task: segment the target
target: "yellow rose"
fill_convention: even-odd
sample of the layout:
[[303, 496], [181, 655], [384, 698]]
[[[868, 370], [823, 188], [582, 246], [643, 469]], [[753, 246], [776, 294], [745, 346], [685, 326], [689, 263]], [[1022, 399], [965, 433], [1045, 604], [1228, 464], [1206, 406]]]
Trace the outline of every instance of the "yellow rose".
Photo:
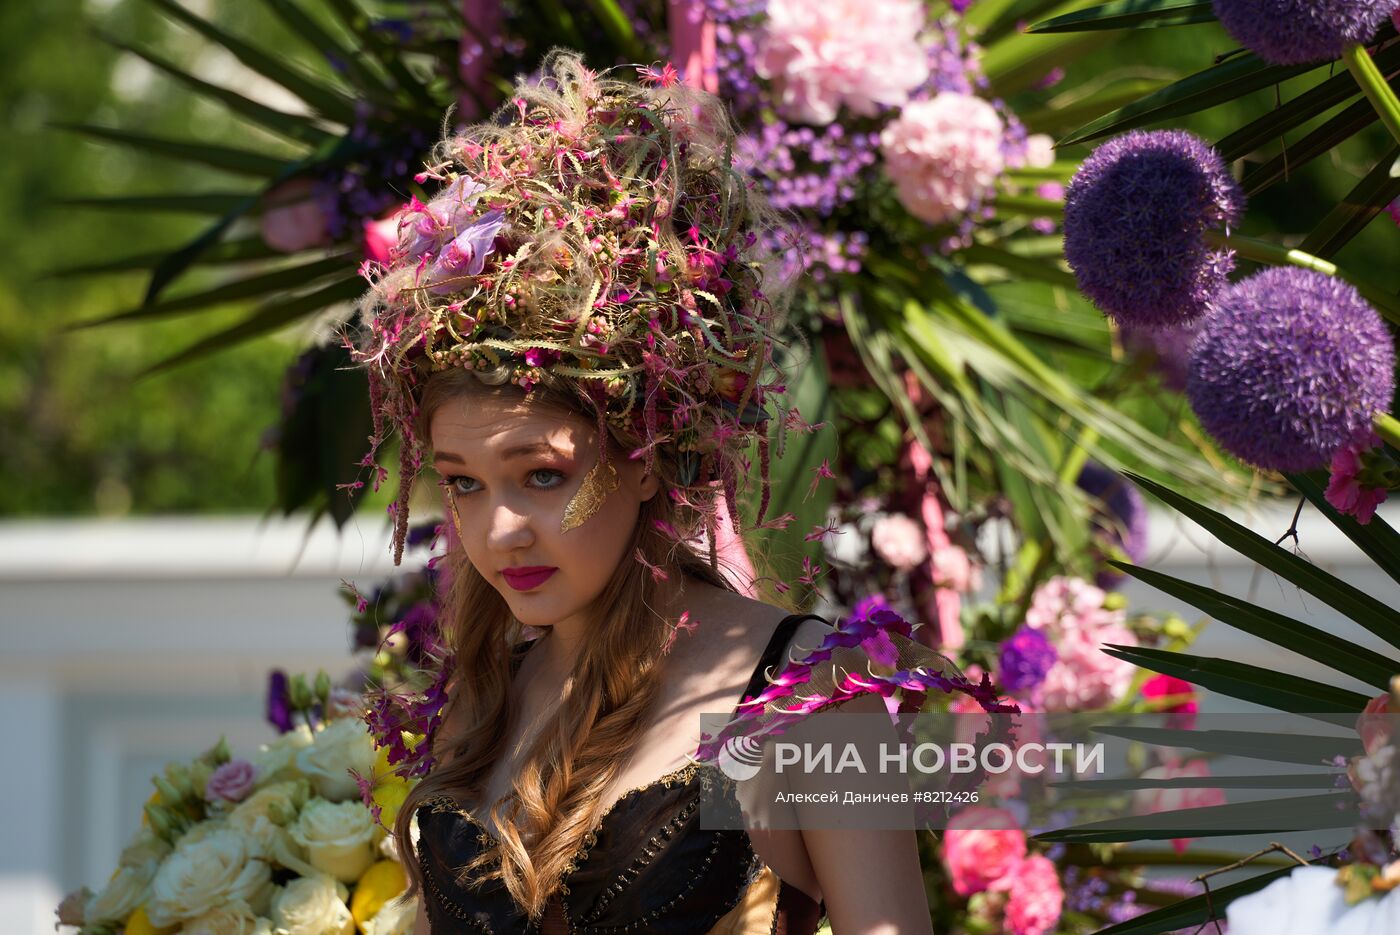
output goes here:
[[391, 860], [383, 860], [374, 864], [362, 875], [357, 883], [350, 905], [352, 915], [356, 923], [363, 929], [366, 922], [374, 917], [387, 902], [402, 893], [407, 887], [406, 875], [401, 865]]

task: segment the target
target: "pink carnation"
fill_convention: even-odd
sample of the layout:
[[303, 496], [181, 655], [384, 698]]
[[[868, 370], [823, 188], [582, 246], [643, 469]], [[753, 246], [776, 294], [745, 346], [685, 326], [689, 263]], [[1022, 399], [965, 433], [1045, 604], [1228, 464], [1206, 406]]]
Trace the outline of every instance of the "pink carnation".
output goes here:
[[219, 801], [236, 802], [241, 801], [253, 790], [257, 775], [256, 767], [246, 759], [233, 759], [215, 769], [206, 783], [205, 798], [211, 802]]
[[1015, 869], [1025, 857], [1027, 847], [1025, 834], [1018, 828], [1016, 818], [1007, 810], [985, 807], [971, 807], [960, 811], [950, 820], [943, 842], [943, 855], [955, 892], [964, 897], [986, 890]]
[[754, 62], [756, 73], [772, 82], [777, 95], [777, 109], [788, 119], [821, 125], [833, 122], [841, 105], [862, 116], [875, 116], [879, 105], [902, 106], [911, 91], [929, 78], [928, 58], [918, 36], [925, 24], [924, 5], [917, 0], [770, 0], [767, 8], [768, 26]]
[[1064, 893], [1053, 862], [1043, 855], [1034, 855], [1023, 860], [1008, 874], [991, 888], [1009, 893], [1005, 911], [1006, 930], [1013, 935], [1043, 935], [1055, 926], [1063, 910]]
[[886, 126], [881, 135], [881, 146], [887, 172], [895, 184], [899, 198], [910, 213], [933, 225], [956, 218], [978, 203], [995, 184], [1005, 165], [1002, 149], [1004, 126], [994, 106], [978, 97], [952, 92], [943, 92], [930, 99], [908, 103], [899, 117]]
[[1387, 498], [1387, 490], [1382, 487], [1364, 486], [1360, 477], [1363, 467], [1362, 454], [1379, 445], [1381, 440], [1374, 432], [1368, 432], [1356, 441], [1336, 451], [1332, 457], [1330, 467], [1331, 474], [1325, 495], [1328, 502], [1341, 513], [1354, 516], [1360, 524], [1368, 524], [1373, 517], [1377, 506]]
[[922, 526], [911, 518], [903, 514], [889, 514], [879, 518], [872, 527], [871, 536], [872, 546], [881, 559], [897, 570], [911, 570], [928, 557], [925, 532]]

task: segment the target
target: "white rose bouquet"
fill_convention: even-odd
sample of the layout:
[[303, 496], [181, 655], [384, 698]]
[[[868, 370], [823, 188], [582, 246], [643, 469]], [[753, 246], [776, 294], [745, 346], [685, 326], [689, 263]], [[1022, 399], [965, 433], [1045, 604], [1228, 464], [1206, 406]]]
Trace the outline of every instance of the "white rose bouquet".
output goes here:
[[66, 897], [58, 910], [58, 923], [76, 927], [86, 935], [410, 935], [417, 906], [399, 899], [406, 887], [406, 876], [386, 830], [410, 786], [389, 767], [386, 750], [376, 755], [373, 741], [362, 719], [363, 706], [340, 701], [320, 708], [332, 717], [318, 723], [298, 723], [249, 758], [233, 758], [224, 740], [189, 764], [173, 763], [152, 780], [157, 790], [146, 805], [142, 826], [124, 851], [106, 887], [96, 894], [84, 888]]

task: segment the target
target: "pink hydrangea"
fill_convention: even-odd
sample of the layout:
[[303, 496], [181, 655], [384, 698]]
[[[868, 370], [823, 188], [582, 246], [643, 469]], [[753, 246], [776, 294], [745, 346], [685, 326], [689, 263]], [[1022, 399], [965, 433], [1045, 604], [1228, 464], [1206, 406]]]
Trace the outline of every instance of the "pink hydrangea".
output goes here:
[[1005, 126], [993, 105], [978, 97], [952, 92], [943, 92], [927, 100], [912, 102], [881, 132], [881, 146], [887, 172], [894, 183], [899, 199], [910, 213], [933, 225], [954, 219], [976, 205], [993, 188], [1005, 165], [1002, 147]]
[[244, 799], [254, 788], [257, 777], [257, 769], [249, 760], [239, 758], [231, 760], [221, 765], [214, 770], [207, 781], [205, 791], [205, 799], [211, 802], [221, 801], [238, 802]]
[[1060, 576], [1051, 579], [1036, 590], [1025, 618], [1026, 625], [1045, 633], [1057, 650], [1059, 659], [1050, 669], [1037, 693], [1037, 700], [1045, 711], [1080, 711], [1100, 709], [1110, 706], [1125, 694], [1134, 678], [1135, 666], [1102, 652], [1103, 644], [1137, 646], [1136, 636], [1126, 627], [1124, 611], [1104, 607], [1105, 592], [1085, 580]]
[[1026, 838], [1013, 815], [1006, 810], [979, 806], [961, 810], [950, 820], [943, 842], [943, 857], [954, 889], [960, 896], [967, 896], [987, 890], [994, 883], [1013, 871], [1024, 859], [1027, 847]]
[[918, 37], [925, 25], [924, 5], [917, 0], [770, 0], [767, 7], [768, 23], [754, 62], [756, 72], [773, 83], [779, 112], [788, 119], [821, 125], [833, 122], [841, 105], [862, 116], [875, 116], [880, 105], [901, 106], [911, 91], [929, 78], [928, 56]]
[[924, 529], [918, 522], [903, 514], [888, 514], [877, 519], [872, 528], [871, 535], [872, 546], [881, 559], [894, 568], [900, 570], [910, 570], [926, 559], [928, 554]]
[[1044, 855], [1034, 855], [1019, 862], [1011, 873], [1000, 880], [991, 888], [1009, 893], [1005, 913], [1006, 930], [1012, 935], [1043, 935], [1051, 930], [1058, 921], [1063, 910], [1064, 894], [1054, 863]]
[[1336, 451], [1331, 460], [1329, 481], [1325, 496], [1328, 502], [1341, 513], [1354, 516], [1360, 524], [1368, 524], [1374, 516], [1377, 506], [1387, 498], [1387, 490], [1383, 487], [1373, 487], [1363, 484], [1360, 476], [1364, 466], [1362, 456], [1366, 452], [1380, 444], [1380, 438], [1373, 432], [1368, 432], [1355, 442]]

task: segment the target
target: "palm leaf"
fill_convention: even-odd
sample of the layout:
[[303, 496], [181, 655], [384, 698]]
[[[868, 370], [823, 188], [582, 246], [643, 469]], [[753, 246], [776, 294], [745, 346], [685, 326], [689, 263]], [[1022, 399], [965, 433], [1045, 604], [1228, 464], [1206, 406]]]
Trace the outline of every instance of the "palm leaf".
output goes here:
[[1305, 238], [1299, 249], [1323, 258], [1331, 258], [1353, 238], [1390, 203], [1400, 195], [1400, 175], [1394, 172], [1394, 162], [1400, 155], [1400, 147], [1391, 147], [1372, 169]]
[[1350, 826], [1353, 814], [1343, 806], [1354, 799], [1352, 793], [1334, 791], [1329, 793], [1268, 799], [1170, 811], [1098, 821], [1034, 835], [1037, 840], [1055, 843], [1120, 843], [1144, 840], [1165, 840], [1185, 838], [1235, 836], [1244, 833], [1265, 833], [1306, 830], [1330, 830]]
[[389, 109], [399, 109], [400, 105], [392, 88], [371, 68], [363, 61], [360, 50], [346, 47], [299, 6], [289, 0], [261, 0], [269, 9], [312, 48], [324, 56], [335, 70], [344, 72], [349, 82], [368, 99]]
[[287, 166], [287, 160], [263, 153], [215, 144], [197, 143], [154, 137], [114, 128], [86, 124], [58, 123], [53, 127], [167, 158], [204, 165], [230, 173], [265, 178], [275, 177]]
[[168, 317], [206, 308], [227, 302], [259, 297], [307, 285], [327, 276], [337, 274], [349, 275], [358, 259], [354, 253], [341, 253], [300, 265], [283, 268], [222, 284], [206, 290], [171, 298], [101, 318], [78, 323], [74, 328], [82, 328]]
[[1206, 923], [1212, 919], [1222, 918], [1221, 912], [1234, 900], [1258, 891], [1274, 881], [1290, 874], [1295, 867], [1289, 866], [1269, 871], [1239, 882], [1211, 890], [1209, 896], [1202, 895], [1183, 900], [1125, 922], [1100, 930], [1099, 935], [1156, 935]]
[[1375, 113], [1369, 101], [1364, 98], [1353, 103], [1293, 144], [1285, 146], [1279, 154], [1246, 174], [1240, 183], [1246, 194], [1251, 197], [1268, 188], [1316, 158], [1332, 151], [1338, 146], [1375, 122]]
[[[79, 264], [47, 270], [41, 275], [45, 278], [64, 278], [107, 274], [151, 269], [166, 257], [167, 251], [137, 253], [100, 262]], [[204, 265], [213, 265], [245, 262], [283, 256], [270, 248], [259, 236], [245, 240], [229, 241], [219, 244], [202, 254], [197, 263]]]
[[254, 314], [231, 327], [208, 336], [179, 352], [141, 371], [138, 376], [153, 375], [274, 331], [309, 313], [317, 311], [339, 302], [355, 299], [366, 291], [363, 282], [354, 276], [333, 282], [315, 291], [273, 301], [260, 307]]
[[315, 146], [331, 135], [303, 116], [287, 113], [253, 100], [232, 90], [204, 81], [154, 53], [98, 31], [99, 37], [109, 44], [140, 58], [184, 84], [203, 96], [220, 102], [232, 112], [290, 140]]
[[224, 48], [247, 67], [289, 91], [327, 119], [348, 126], [355, 122], [355, 102], [335, 88], [289, 65], [276, 55], [265, 52], [250, 43], [236, 37], [189, 11], [176, 0], [148, 0], [168, 15]]
[[[1354, 78], [1349, 71], [1342, 71], [1226, 136], [1215, 145], [1225, 162], [1231, 162], [1254, 151], [1267, 142], [1277, 138], [1360, 93]], [[1386, 73], [1400, 67], [1400, 46], [1392, 46], [1381, 51], [1375, 58], [1377, 66]]]
[[1130, 479], [1203, 527], [1221, 542], [1332, 606], [1391, 645], [1400, 647], [1400, 612], [1253, 532], [1223, 515], [1153, 481], [1128, 473]]
[[1025, 31], [1034, 34], [1172, 26], [1215, 21], [1210, 0], [1116, 0], [1109, 3], [1065, 14], [1027, 27]]
[[1116, 133], [1199, 112], [1278, 83], [1321, 66], [1314, 64], [1287, 66], [1270, 66], [1251, 53], [1235, 57], [1177, 81], [1160, 90], [1103, 116], [1072, 132], [1056, 145], [1063, 146], [1091, 141]]
[[1392, 676], [1400, 672], [1400, 662], [1359, 646], [1351, 641], [1315, 628], [1285, 615], [1252, 604], [1247, 601], [1149, 569], [1118, 561], [1109, 561], [1110, 565], [1210, 615], [1221, 622], [1310, 659], [1325, 662], [1333, 669], [1350, 675], [1379, 689], [1387, 689]]
[[128, 211], [205, 215], [222, 215], [237, 209], [250, 195], [245, 192], [206, 192], [192, 193], [81, 197], [58, 199], [52, 202], [57, 205], [99, 210]]
[[412, 74], [403, 60], [398, 46], [386, 37], [382, 31], [376, 28], [370, 15], [353, 0], [328, 0], [329, 7], [348, 31], [355, 35], [364, 48], [385, 71], [399, 88], [406, 92], [415, 103], [429, 110], [436, 111], [440, 109], [422, 82]]
[[1305, 474], [1287, 475], [1289, 482], [1301, 493], [1380, 568], [1396, 582], [1400, 584], [1400, 534], [1381, 517], [1375, 516], [1366, 524], [1359, 523], [1355, 517], [1339, 513], [1327, 500], [1325, 494], [1327, 476], [1325, 472], [1316, 471]]
[[1103, 651], [1110, 655], [1155, 672], [1173, 676], [1231, 697], [1287, 712], [1303, 714], [1359, 713], [1370, 700], [1367, 696], [1310, 680], [1269, 669], [1223, 659], [1137, 647], [1130, 647], [1105, 644]]

